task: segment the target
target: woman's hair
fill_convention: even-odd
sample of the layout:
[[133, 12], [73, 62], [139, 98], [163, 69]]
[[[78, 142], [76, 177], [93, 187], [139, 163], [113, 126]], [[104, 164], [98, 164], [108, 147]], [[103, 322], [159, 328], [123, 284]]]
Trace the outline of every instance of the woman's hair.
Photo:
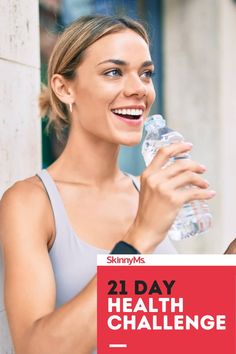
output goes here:
[[51, 55], [48, 67], [48, 87], [44, 86], [43, 87], [39, 100], [40, 112], [43, 118], [46, 114], [48, 117], [48, 126], [53, 125], [59, 138], [63, 132], [70, 124], [70, 115], [67, 105], [60, 101], [52, 90], [50, 82], [53, 75], [58, 73], [68, 80], [74, 80], [76, 69], [83, 59], [86, 50], [89, 46], [102, 37], [109, 34], [119, 32], [126, 29], [130, 29], [139, 34], [149, 45], [149, 40], [147, 32], [141, 23], [128, 17], [105, 16], [97, 15], [92, 15], [90, 16], [82, 16], [66, 28], [64, 32], [60, 35]]

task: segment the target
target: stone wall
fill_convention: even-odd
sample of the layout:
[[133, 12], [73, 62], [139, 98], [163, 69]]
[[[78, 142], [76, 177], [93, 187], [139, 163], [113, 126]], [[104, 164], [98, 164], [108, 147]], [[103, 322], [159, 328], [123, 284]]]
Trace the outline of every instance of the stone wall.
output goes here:
[[[7, 187], [11, 185], [17, 180], [22, 179], [35, 173], [41, 167], [41, 136], [40, 121], [37, 106], [37, 97], [40, 89], [39, 20], [37, 0], [0, 0], [0, 73], [1, 77], [0, 92], [0, 198]], [[0, 258], [0, 354], [8, 354], [13, 353], [12, 347], [5, 316], [2, 287], [3, 283], [2, 262]]]

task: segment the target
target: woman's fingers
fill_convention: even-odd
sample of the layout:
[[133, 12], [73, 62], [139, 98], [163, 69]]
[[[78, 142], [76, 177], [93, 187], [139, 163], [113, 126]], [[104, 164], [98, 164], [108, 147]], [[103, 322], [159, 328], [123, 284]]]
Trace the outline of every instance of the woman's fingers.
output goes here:
[[165, 173], [168, 178], [173, 177], [185, 171], [192, 171], [192, 172], [201, 174], [205, 172], [206, 170], [205, 166], [202, 165], [190, 159], [181, 159], [183, 160], [178, 160], [173, 163], [165, 168]]
[[172, 191], [176, 189], [185, 187], [189, 185], [193, 185], [197, 187], [205, 189], [209, 187], [209, 183], [199, 175], [205, 171], [205, 167], [193, 161], [188, 159], [189, 160], [185, 160], [177, 161], [171, 165], [163, 169], [161, 169], [151, 173], [149, 170], [145, 171], [145, 172], [141, 179], [143, 181], [145, 180], [150, 186], [154, 190], [159, 186], [163, 187], [167, 190]]
[[190, 151], [192, 147], [191, 143], [182, 142], [180, 143], [174, 143], [167, 146], [161, 147], [153, 159], [148, 167], [149, 171], [156, 171], [160, 169], [168, 162], [171, 157], [177, 156], [181, 154], [186, 153]]
[[209, 187], [209, 183], [198, 174], [194, 172], [190, 171], [186, 171], [176, 176], [167, 182], [168, 187], [173, 190], [173, 189], [177, 189], [185, 187], [190, 185], [195, 186], [200, 188], [205, 189]]
[[176, 197], [179, 201], [182, 204], [193, 201], [198, 200], [207, 200], [212, 198], [215, 196], [216, 192], [212, 190], [208, 190], [197, 188], [189, 188], [184, 190], [178, 191], [176, 191]]
[[181, 207], [184, 203], [196, 200], [210, 199], [217, 193], [212, 190], [205, 190], [209, 187], [209, 183], [198, 175], [190, 171], [187, 171], [173, 178], [169, 179], [165, 179], [164, 177], [157, 173], [150, 176], [145, 181], [151, 191], [152, 191], [153, 195], [157, 193], [162, 199], [163, 197], [166, 202], [167, 198], [171, 204], [176, 207]]

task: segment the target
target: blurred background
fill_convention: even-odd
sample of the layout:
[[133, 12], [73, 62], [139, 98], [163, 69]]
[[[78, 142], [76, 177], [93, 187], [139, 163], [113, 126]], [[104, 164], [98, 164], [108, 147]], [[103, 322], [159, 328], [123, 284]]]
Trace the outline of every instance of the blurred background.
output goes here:
[[[63, 149], [63, 144], [58, 143], [54, 135], [48, 136], [45, 132], [46, 119], [42, 122], [39, 116], [37, 98], [40, 91], [40, 82], [46, 83], [46, 76], [48, 59], [61, 30], [72, 21], [81, 15], [94, 14], [108, 14], [127, 15], [145, 22], [151, 37], [151, 51], [157, 73], [153, 80], [158, 96], [151, 112], [163, 114], [170, 127], [181, 132], [187, 140], [193, 143], [193, 158], [207, 166], [206, 177], [217, 194], [210, 205], [213, 216], [213, 227], [207, 235], [186, 240], [175, 244], [180, 253], [222, 253], [228, 244], [236, 235], [235, 201], [236, 197], [236, 63], [236, 0], [128, 0], [124, 1], [104, 0], [0, 0], [0, 73], [1, 77], [0, 90], [0, 197], [6, 189], [16, 181], [35, 174], [39, 170], [53, 162]], [[140, 152], [140, 145], [133, 148], [122, 148], [119, 159], [121, 168], [125, 171], [138, 175], [142, 172], [144, 165]], [[0, 354], [8, 354], [13, 353], [5, 319], [2, 295], [0, 295]]]

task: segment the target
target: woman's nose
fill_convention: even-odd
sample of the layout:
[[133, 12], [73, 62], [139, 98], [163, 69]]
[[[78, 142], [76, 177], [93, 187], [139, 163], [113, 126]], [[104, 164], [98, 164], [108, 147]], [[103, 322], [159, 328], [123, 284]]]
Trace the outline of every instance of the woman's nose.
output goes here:
[[140, 77], [135, 75], [136, 76], [132, 76], [126, 79], [124, 90], [124, 95], [126, 96], [130, 96], [135, 95], [139, 98], [143, 98], [142, 97], [147, 95], [147, 90], [146, 86], [142, 81]]

